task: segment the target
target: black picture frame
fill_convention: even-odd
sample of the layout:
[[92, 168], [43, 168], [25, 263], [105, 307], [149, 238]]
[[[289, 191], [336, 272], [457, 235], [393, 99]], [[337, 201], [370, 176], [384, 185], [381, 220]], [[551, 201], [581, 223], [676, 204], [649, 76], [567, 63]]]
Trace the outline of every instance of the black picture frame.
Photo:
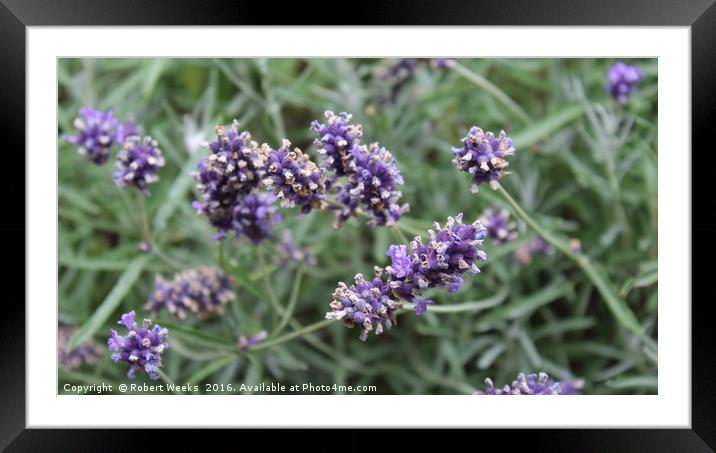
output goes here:
[[[428, 25], [675, 26], [691, 27], [692, 101], [692, 149], [711, 151], [712, 134], [709, 120], [716, 107], [716, 60], [713, 49], [716, 38], [716, 7], [713, 0], [640, 0], [627, 2], [623, 0], [493, 1], [474, 2], [434, 1], [409, 2], [404, 0], [381, 4], [362, 3], [358, 9], [346, 3], [344, 13], [337, 14], [331, 9], [297, 3], [283, 3], [279, 6], [267, 2], [185, 1], [180, 4], [169, 0], [138, 1], [76, 0], [0, 0], [0, 54], [3, 68], [0, 72], [0, 101], [5, 147], [4, 165], [14, 170], [5, 173], [2, 179], [5, 213], [0, 221], [6, 242], [5, 253], [17, 252], [16, 265], [2, 270], [7, 286], [18, 290], [15, 296], [7, 297], [2, 311], [0, 336], [3, 353], [0, 364], [0, 449], [8, 447], [8, 451], [109, 451], [126, 447], [130, 441], [119, 430], [51, 430], [25, 429], [25, 329], [24, 288], [18, 288], [26, 271], [24, 252], [16, 238], [24, 236], [25, 244], [33, 238], [25, 236], [25, 198], [18, 195], [18, 187], [25, 187], [25, 164], [23, 152], [28, 119], [25, 115], [25, 72], [26, 26], [123, 25], [285, 25], [303, 17], [306, 24], [353, 25]], [[716, 357], [711, 319], [707, 314], [712, 297], [697, 298], [694, 293], [692, 304], [692, 429], [546, 430], [532, 430], [524, 436], [480, 432], [480, 444], [491, 436], [503, 446], [523, 444], [531, 449], [543, 447], [548, 451], [712, 451], [716, 448], [716, 388], [712, 379]], [[710, 167], [704, 164], [692, 166], [692, 241], [703, 256], [713, 256], [716, 222], [707, 215], [713, 202], [707, 198], [711, 192], [707, 177]], [[692, 268], [692, 285], [704, 288], [709, 280], [710, 266], [699, 266], [692, 255], [693, 263], [682, 263]], [[146, 431], [132, 435], [132, 445], [153, 445], [138, 438], [155, 436]], [[189, 435], [185, 429], [170, 434], [175, 441]], [[690, 301], [686, 298], [667, 302], [688, 305]], [[7, 159], [17, 158], [18, 164], [11, 168]], [[686, 147], [690, 140], [685, 136], [682, 144]], [[401, 442], [396, 435], [393, 442]]]

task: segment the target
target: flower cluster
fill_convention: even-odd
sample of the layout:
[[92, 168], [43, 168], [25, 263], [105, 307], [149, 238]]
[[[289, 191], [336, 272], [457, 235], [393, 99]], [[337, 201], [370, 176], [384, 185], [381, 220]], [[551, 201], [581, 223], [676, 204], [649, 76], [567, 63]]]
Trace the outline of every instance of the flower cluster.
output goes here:
[[253, 336], [248, 338], [244, 335], [241, 335], [238, 340], [238, 348], [243, 351], [247, 350], [252, 346], [254, 346], [264, 341], [268, 337], [268, 333], [264, 330], [263, 330]]
[[271, 236], [271, 228], [276, 224], [281, 222], [281, 217], [275, 204], [276, 198], [273, 194], [262, 192], [255, 194], [249, 194], [238, 197], [234, 210], [232, 222], [232, 228], [237, 236], [242, 235], [247, 237], [255, 244]]
[[256, 142], [252, 141], [250, 133], [246, 131], [239, 133], [238, 124], [235, 120], [228, 131], [222, 125], [215, 128], [217, 139], [205, 145], [212, 153], [198, 163], [198, 171], [192, 173], [197, 183], [197, 190], [202, 194], [201, 199], [193, 202], [194, 209], [207, 217], [211, 225], [219, 229], [215, 239], [224, 237], [227, 231], [233, 229], [235, 209], [239, 196], [257, 192], [264, 174], [268, 154], [266, 148], [258, 146]]
[[111, 329], [111, 335], [108, 341], [108, 347], [112, 354], [112, 361], [115, 363], [124, 362], [130, 367], [127, 377], [134, 380], [137, 372], [145, 372], [151, 380], [159, 379], [158, 371], [162, 365], [161, 360], [163, 352], [170, 347], [167, 343], [168, 330], [156, 324], [152, 326], [150, 320], [145, 319], [140, 327], [135, 321], [135, 311], [130, 312], [122, 315], [118, 324], [123, 325], [128, 331], [126, 336], [119, 335], [116, 330]]
[[383, 279], [383, 269], [376, 267], [373, 281], [368, 281], [360, 274], [356, 275], [354, 285], [348, 286], [341, 281], [333, 295], [333, 300], [330, 304], [331, 311], [326, 313], [326, 319], [339, 319], [349, 326], [357, 325], [361, 326], [361, 339], [365, 340], [369, 331], [374, 330], [378, 334], [395, 323], [395, 311], [403, 300], [414, 304], [416, 314], [421, 315], [433, 301], [416, 298], [427, 288], [445, 288], [452, 293], [459, 290], [464, 282], [462, 276], [466, 271], [475, 276], [479, 271], [475, 262], [486, 260], [486, 254], [479, 248], [486, 234], [486, 230], [477, 219], [473, 224], [462, 224], [462, 213], [454, 217], [449, 217], [444, 228], [435, 222], [435, 230], [429, 230], [430, 239], [425, 245], [419, 236], [412, 241], [409, 249], [404, 245], [391, 245], [387, 253], [393, 263], [385, 269], [388, 278]]
[[415, 75], [418, 66], [424, 64], [436, 69], [445, 69], [454, 66], [457, 61], [453, 58], [402, 58], [381, 70], [381, 77], [388, 82], [390, 93], [389, 99], [382, 99], [382, 103], [388, 101], [393, 104], [402, 90]]
[[399, 206], [401, 193], [398, 189], [404, 182], [399, 170], [391, 153], [376, 143], [366, 146], [355, 146], [351, 151], [352, 158], [348, 164], [347, 181], [342, 187], [337, 199], [342, 205], [338, 215], [338, 221], [339, 225], [355, 214], [356, 210], [361, 206], [370, 217], [367, 225], [394, 225], [409, 208], [407, 204]]
[[429, 230], [429, 239], [425, 245], [419, 235], [410, 244], [409, 250], [405, 245], [390, 245], [387, 255], [391, 258], [391, 265], [386, 268], [389, 278], [389, 287], [400, 298], [415, 304], [416, 314], [422, 314], [433, 301], [416, 299], [423, 290], [430, 288], [445, 288], [451, 292], [456, 292], [461, 288], [464, 281], [462, 276], [466, 271], [475, 276], [479, 271], [475, 262], [485, 260], [487, 256], [480, 246], [487, 233], [479, 220], [467, 225], [462, 222], [462, 213], [454, 217], [450, 217], [443, 228], [436, 222], [433, 230]]
[[393, 225], [409, 208], [407, 204], [402, 206], [398, 203], [402, 193], [397, 188], [404, 183], [392, 154], [377, 143], [361, 146], [360, 141], [363, 135], [362, 126], [351, 124], [352, 115], [344, 112], [337, 115], [330, 111], [325, 111], [326, 125], [314, 120], [310, 128], [318, 133], [317, 145], [319, 153], [323, 156], [322, 167], [327, 171], [333, 171], [332, 178], [325, 184], [328, 190], [341, 177], [345, 177], [345, 182], [336, 186], [338, 192], [336, 198], [338, 206], [333, 208], [337, 214], [336, 228], [355, 214], [360, 206], [369, 217], [368, 225], [372, 226], [379, 225]]
[[267, 149], [268, 159], [266, 173], [262, 181], [265, 187], [272, 191], [280, 200], [281, 206], [287, 208], [299, 207], [302, 213], [307, 213], [314, 209], [324, 209], [326, 188], [325, 181], [322, 170], [305, 154], [298, 148], [291, 149], [291, 142], [284, 139], [281, 147], [277, 150], [270, 150], [266, 144], [262, 148]]
[[331, 111], [324, 112], [326, 119], [325, 125], [316, 120], [312, 122], [310, 128], [319, 135], [315, 142], [322, 157], [321, 166], [327, 171], [333, 170], [337, 176], [342, 176], [346, 174], [346, 164], [351, 158], [351, 150], [359, 143], [362, 136], [362, 125], [358, 124], [351, 124], [352, 115], [348, 113], [344, 112], [337, 115]]
[[69, 340], [76, 331], [76, 329], [67, 327], [59, 327], [58, 332], [58, 360], [60, 365], [69, 369], [74, 369], [78, 368], [85, 363], [95, 363], [102, 353], [102, 349], [100, 346], [90, 342], [86, 342], [71, 350], [67, 348]]
[[149, 196], [148, 185], [159, 180], [157, 173], [159, 168], [164, 166], [165, 162], [157, 142], [150, 137], [146, 137], [142, 138], [137, 135], [131, 135], [124, 141], [123, 146], [117, 156], [116, 171], [113, 175], [114, 180], [118, 187], [123, 187], [132, 186]]
[[316, 265], [316, 256], [309, 251], [298, 247], [295, 243], [289, 230], [284, 230], [280, 243], [277, 244], [275, 258], [279, 267], [284, 268], [290, 263], [300, 264], [306, 267], [312, 267]]
[[231, 279], [227, 276], [217, 267], [205, 267], [201, 268], [188, 270], [175, 274], [173, 280], [168, 281], [160, 276], [156, 276], [155, 287], [151, 294], [146, 308], [155, 313], [164, 308], [170, 313], [182, 319], [186, 318], [188, 313], [194, 313], [198, 318], [202, 319], [214, 314], [223, 314], [225, 305], [235, 299]]
[[509, 164], [506, 160], [507, 156], [513, 155], [515, 150], [510, 138], [502, 130], [496, 138], [492, 132], [485, 132], [475, 125], [462, 140], [463, 147], [451, 148], [454, 156], [453, 163], [458, 170], [470, 173], [473, 178], [472, 191], [477, 192], [480, 184], [487, 181], [493, 189], [497, 188], [498, 180], [506, 174], [505, 169]]
[[639, 68], [635, 65], [629, 65], [622, 62], [615, 62], [609, 69], [607, 73], [607, 92], [620, 104], [625, 104], [630, 96], [637, 88], [638, 83], [642, 80], [643, 75]]
[[481, 215], [480, 219], [482, 223], [487, 229], [488, 238], [489, 237], [499, 244], [503, 244], [511, 241], [517, 238], [517, 231], [515, 222], [509, 222], [509, 210], [492, 208], [487, 210]]
[[548, 255], [553, 255], [555, 251], [554, 247], [545, 241], [540, 237], [536, 237], [526, 245], [520, 247], [514, 252], [513, 257], [516, 262], [521, 265], [526, 265], [530, 263], [535, 255], [539, 254]]
[[92, 108], [80, 108], [79, 115], [74, 121], [74, 126], [78, 131], [77, 135], [73, 136], [63, 135], [62, 138], [68, 143], [73, 144], [78, 146], [78, 153], [98, 165], [105, 163], [109, 159], [111, 147], [117, 142], [116, 130], [118, 126], [118, 122], [111, 112], [104, 112], [96, 110]]
[[525, 375], [524, 373], [520, 373], [515, 381], [510, 385], [506, 385], [501, 388], [496, 388], [489, 377], [485, 381], [487, 386], [484, 391], [480, 390], [473, 393], [477, 395], [571, 395], [578, 394], [578, 391], [581, 386], [581, 381], [575, 381], [569, 380], [562, 382], [553, 381], [546, 373], [542, 373]]
[[356, 274], [355, 283], [349, 287], [344, 282], [339, 282], [337, 289], [333, 292], [333, 300], [330, 304], [331, 311], [326, 313], [326, 319], [342, 320], [349, 327], [358, 326], [361, 330], [360, 339], [365, 342], [369, 332], [374, 330], [376, 334], [382, 333], [385, 328], [389, 329], [396, 322], [395, 312], [399, 305], [395, 300], [391, 299], [391, 290], [389, 286], [382, 278], [383, 269], [375, 267], [375, 277], [370, 281], [365, 279], [362, 274]]

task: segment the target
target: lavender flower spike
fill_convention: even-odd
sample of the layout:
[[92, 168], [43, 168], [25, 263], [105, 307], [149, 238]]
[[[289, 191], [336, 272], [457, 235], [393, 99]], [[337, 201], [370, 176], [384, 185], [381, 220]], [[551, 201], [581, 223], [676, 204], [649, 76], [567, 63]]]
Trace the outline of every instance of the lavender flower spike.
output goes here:
[[609, 68], [607, 75], [607, 92], [614, 98], [616, 102], [623, 105], [627, 102], [632, 93], [636, 91], [638, 83], [643, 79], [643, 75], [639, 68], [635, 65], [629, 65], [622, 62], [617, 62]]
[[467, 172], [473, 176], [472, 192], [478, 192], [478, 186], [484, 182], [490, 183], [491, 188], [496, 189], [499, 179], [508, 173], [503, 170], [510, 164], [505, 160], [508, 156], [513, 155], [515, 150], [511, 140], [502, 130], [496, 138], [492, 132], [485, 132], [475, 125], [462, 140], [463, 146], [459, 148], [451, 148], [454, 156], [453, 163], [458, 170]]
[[430, 240], [425, 245], [419, 235], [411, 242], [409, 248], [404, 245], [391, 245], [387, 254], [393, 263], [385, 269], [389, 276], [388, 284], [395, 296], [415, 304], [416, 314], [421, 315], [433, 301], [416, 299], [424, 290], [430, 288], [445, 288], [451, 292], [456, 292], [461, 288], [464, 281], [462, 275], [466, 272], [475, 275], [480, 272], [475, 262], [486, 260], [487, 256], [480, 247], [487, 233], [479, 220], [469, 224], [462, 223], [462, 213], [454, 217], [450, 217], [443, 228], [436, 222], [433, 230], [429, 230]]
[[487, 228], [488, 236], [500, 245], [511, 241], [517, 238], [516, 224], [509, 221], [509, 211], [502, 209], [487, 209], [480, 218], [480, 219], [484, 226]]
[[295, 264], [307, 267], [314, 267], [317, 262], [316, 256], [309, 250], [298, 246], [295, 242], [289, 229], [283, 231], [280, 243], [276, 247], [275, 262], [280, 268], [284, 269], [290, 264]]
[[149, 137], [140, 138], [138, 135], [133, 135], [127, 138], [117, 156], [116, 168], [117, 170], [113, 175], [116, 185], [121, 188], [129, 186], [135, 187], [146, 195], [150, 195], [147, 186], [160, 180], [157, 174], [157, 170], [164, 166], [165, 162], [161, 152], [156, 141]]
[[156, 324], [152, 326], [150, 320], [145, 319], [140, 327], [135, 321], [135, 311], [123, 314], [118, 324], [127, 328], [128, 332], [126, 336], [121, 336], [113, 328], [107, 343], [109, 349], [112, 353], [112, 362], [117, 363], [122, 362], [130, 366], [127, 376], [130, 380], [135, 378], [137, 372], [145, 372], [151, 380], [159, 379], [158, 371], [162, 365], [161, 360], [163, 352], [170, 347], [167, 343], [168, 330]]
[[103, 350], [100, 346], [91, 342], [86, 342], [78, 346], [72, 350], [67, 349], [68, 342], [72, 335], [76, 332], [76, 328], [63, 327], [59, 327], [58, 332], [58, 361], [61, 366], [68, 369], [76, 369], [86, 363], [90, 364], [96, 362]]
[[250, 194], [238, 197], [236, 205], [234, 208], [234, 216], [232, 222], [232, 227], [237, 237], [242, 235], [246, 237], [256, 244], [267, 238], [271, 237], [271, 228], [276, 224], [281, 222], [281, 217], [275, 204], [276, 198], [273, 194], [262, 192], [257, 194]]
[[154, 313], [164, 308], [171, 314], [181, 319], [185, 319], [189, 313], [193, 313], [201, 320], [215, 314], [223, 314], [225, 305], [237, 298], [233, 292], [231, 278], [226, 275], [217, 267], [204, 267], [197, 269], [187, 270], [176, 274], [172, 280], [168, 281], [160, 276], [156, 277], [155, 286], [149, 298], [146, 308]]
[[355, 279], [355, 284], [349, 287], [341, 281], [333, 294], [333, 300], [330, 304], [331, 311], [327, 312], [325, 318], [342, 320], [347, 327], [358, 326], [361, 330], [360, 339], [365, 342], [370, 331], [375, 331], [376, 335], [382, 333], [385, 327], [389, 329], [396, 323], [395, 309], [399, 308], [399, 303], [390, 298], [391, 292], [390, 288], [382, 279], [383, 269], [375, 267], [375, 277], [370, 281], [365, 279], [362, 274], [356, 274]]
[[317, 133], [319, 137], [315, 142], [319, 152], [322, 156], [321, 166], [327, 171], [334, 170], [337, 176], [342, 176], [346, 174], [346, 165], [351, 158], [351, 150], [360, 142], [363, 133], [361, 124], [355, 125], [351, 124], [352, 115], [348, 113], [344, 112], [337, 115], [330, 111], [326, 111], [324, 114], [326, 118], [326, 124], [323, 124], [318, 121], [312, 121], [310, 128]]
[[118, 124], [116, 119], [111, 112], [103, 112], [91, 108], [86, 107], [79, 110], [79, 115], [74, 121], [74, 125], [78, 132], [76, 136], [62, 135], [64, 141], [78, 146], [78, 153], [91, 161], [95, 164], [100, 165], [104, 163], [109, 159], [111, 147], [116, 143], [115, 136], [115, 131]]
[[207, 217], [211, 225], [219, 229], [215, 239], [223, 238], [228, 230], [232, 229], [237, 196], [258, 192], [265, 169], [268, 153], [264, 150], [259, 148], [257, 143], [251, 140], [251, 134], [246, 131], [238, 133], [238, 122], [234, 121], [228, 131], [224, 126], [216, 126], [217, 139], [204, 145], [211, 150], [211, 154], [199, 162], [198, 169], [193, 175], [197, 183], [196, 188], [202, 194], [201, 199], [193, 202], [194, 209]]
[[269, 156], [266, 175], [262, 181], [265, 187], [272, 191], [280, 200], [281, 206], [287, 208], [299, 207], [302, 213], [307, 213], [314, 209], [324, 209], [326, 205], [325, 201], [326, 185], [322, 170], [305, 154], [298, 148], [291, 149], [291, 142], [284, 139], [281, 147], [277, 150], [272, 150], [265, 144], [260, 148]]
[[577, 394], [577, 388], [571, 384], [568, 390], [563, 389], [562, 384], [553, 380], [545, 373], [541, 372], [542, 373], [525, 375], [524, 373], [520, 373], [515, 381], [511, 385], [506, 385], [501, 388], [496, 388], [492, 380], [488, 377], [485, 381], [487, 387], [484, 391], [480, 390], [473, 393], [477, 395], [558, 395]]
[[394, 225], [409, 208], [408, 204], [400, 205], [401, 192], [397, 189], [404, 181], [391, 153], [377, 143], [366, 146], [356, 146], [351, 151], [352, 158], [347, 165], [347, 181], [336, 198], [343, 205], [341, 210], [338, 214], [338, 226], [355, 213], [359, 206], [363, 207], [364, 212], [369, 215], [368, 225]]
[[243, 351], [247, 350], [252, 346], [256, 345], [264, 341], [268, 337], [268, 333], [264, 330], [249, 338], [248, 339], [245, 335], [241, 335], [238, 340], [238, 348]]

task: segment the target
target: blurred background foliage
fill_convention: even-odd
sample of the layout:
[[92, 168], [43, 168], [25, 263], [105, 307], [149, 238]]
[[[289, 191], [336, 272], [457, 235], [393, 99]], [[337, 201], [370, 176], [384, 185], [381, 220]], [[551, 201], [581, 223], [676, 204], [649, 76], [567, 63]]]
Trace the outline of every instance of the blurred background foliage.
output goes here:
[[[278, 146], [284, 136], [318, 160], [309, 123], [329, 110], [350, 112], [364, 127], [364, 143], [379, 141], [393, 152], [404, 177], [403, 198], [412, 209], [398, 225], [411, 237], [461, 211], [470, 222], [489, 206], [508, 206], [486, 186], [476, 195], [469, 191], [470, 177], [453, 169], [450, 151], [474, 124], [491, 131], [507, 130], [517, 150], [502, 184], [544, 227], [562, 237], [580, 240], [582, 251], [604, 269], [646, 334], [636, 336], [613, 316], [592, 283], [572, 261], [560, 254], [537, 256], [527, 265], [518, 265], [511, 254], [536, 236], [518, 219], [519, 239], [501, 246], [485, 241], [488, 260], [460, 292], [432, 291], [425, 295], [443, 306], [473, 302], [469, 311], [399, 315], [398, 327], [360, 343], [357, 329], [346, 329], [339, 323], [270, 349], [249, 354], [236, 352], [237, 337], [271, 329], [282, 320], [271, 307], [271, 296], [285, 307], [296, 282], [295, 311], [287, 331], [322, 320], [337, 281], [351, 282], [356, 273], [370, 274], [374, 265], [385, 266], [387, 245], [400, 242], [386, 227], [369, 228], [355, 218], [336, 231], [331, 214], [315, 212], [301, 218], [286, 209], [276, 235], [290, 229], [295, 241], [315, 255], [317, 264], [306, 269], [282, 266], [275, 250], [278, 239], [255, 247], [245, 240], [227, 239], [224, 250], [238, 295], [223, 317], [201, 321], [192, 318], [179, 322], [162, 313], [158, 320], [170, 327], [172, 349], [164, 354], [164, 371], [175, 383], [249, 383], [376, 385], [378, 394], [469, 394], [490, 375], [498, 386], [512, 381], [518, 372], [545, 371], [557, 378], [568, 373], [585, 380], [584, 394], [656, 394], [657, 390], [657, 60], [634, 60], [646, 74], [639, 91], [623, 109], [615, 106], [604, 90], [609, 59], [468, 59], [451, 68], [437, 68], [420, 61], [413, 72], [390, 76], [396, 59], [63, 59], [59, 60], [59, 133], [73, 133], [72, 122], [82, 105], [112, 111], [122, 121], [133, 119], [160, 143], [167, 162], [146, 203], [153, 232], [163, 251], [184, 268], [216, 263], [219, 244], [210, 240], [214, 230], [189, 205], [196, 196], [191, 172], [206, 151], [198, 144], [213, 137], [213, 127], [235, 119], [259, 141]], [[102, 346], [120, 314], [135, 308], [140, 317], [157, 273], [170, 277], [175, 271], [155, 256], [141, 253], [142, 228], [134, 192], [116, 188], [111, 179], [112, 163], [97, 167], [80, 157], [73, 146], [59, 141], [59, 324], [79, 327], [82, 334]], [[64, 384], [126, 383], [126, 367], [112, 364], [107, 351], [98, 362], [72, 370], [60, 368], [59, 392]]]

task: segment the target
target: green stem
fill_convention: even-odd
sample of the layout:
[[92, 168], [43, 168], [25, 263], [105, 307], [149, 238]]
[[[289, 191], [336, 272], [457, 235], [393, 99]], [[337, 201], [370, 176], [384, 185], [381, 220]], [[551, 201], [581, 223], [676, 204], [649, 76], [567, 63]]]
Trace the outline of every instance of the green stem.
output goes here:
[[503, 91], [482, 76], [476, 73], [464, 66], [458, 63], [453, 64], [450, 68], [472, 82], [490, 94], [516, 115], [523, 121], [528, 124], [532, 124], [533, 121], [529, 115], [513, 100]]
[[292, 332], [279, 337], [272, 340], [261, 343], [253, 347], [249, 348], [249, 351], [259, 351], [269, 349], [297, 338], [324, 328], [337, 321], [333, 319], [327, 319], [316, 323], [306, 326], [301, 329]]
[[622, 228], [623, 237], [624, 241], [624, 245], [628, 247], [631, 242], [631, 234], [625, 211], [622, 202], [620, 193], [619, 182], [616, 174], [614, 158], [617, 148], [613, 145], [613, 141], [609, 140], [610, 144], [605, 154], [608, 180], [614, 201], [614, 206], [618, 220]]
[[[269, 301], [272, 307], [279, 316], [283, 315], [285, 310], [281, 305], [270, 281], [269, 280], [269, 275], [263, 272], [261, 279], [264, 290], [268, 296]], [[260, 248], [257, 249], [259, 264], [263, 270], [266, 266], [266, 261], [263, 250]]]
[[566, 242], [561, 240], [548, 231], [544, 229], [533, 219], [529, 216], [504, 188], [501, 184], [497, 184], [497, 190], [503, 197], [511, 207], [515, 213], [525, 221], [531, 229], [532, 229], [540, 236], [557, 249], [577, 262], [577, 264], [581, 266], [586, 257], [573, 251]]
[[225, 245], [225, 241], [221, 240], [220, 242], [219, 240], [217, 255], [219, 265], [224, 272], [228, 274], [228, 267], [226, 262]]
[[390, 227], [391, 231], [393, 231], [399, 240], [403, 243], [407, 245], [409, 245], [410, 242], [405, 235], [402, 230], [398, 225], [399, 224], [396, 224]]
[[504, 188], [501, 184], [498, 184], [497, 190], [511, 207], [515, 213], [527, 223], [529, 227], [545, 240], [576, 263], [593, 283], [618, 321], [638, 335], [643, 336], [643, 329], [627, 304], [617, 296], [611, 283], [603, 273], [599, 271], [586, 255], [571, 249], [568, 244], [540, 226], [533, 218], [529, 216]]
[[144, 240], [150, 243], [152, 242], [151, 237], [148, 218], [146, 211], [146, 208], [144, 198], [144, 194], [137, 192], [137, 197], [138, 201], [141, 220]]
[[[466, 302], [460, 304], [442, 305], [433, 305], [429, 307], [429, 312], [438, 314], [470, 312], [477, 312], [499, 305], [507, 296], [509, 292], [506, 288], [491, 297], [486, 299]], [[403, 303], [403, 309], [409, 311], [414, 309], [415, 305], [411, 303]]]
[[293, 313], [294, 312], [301, 286], [303, 274], [303, 268], [299, 267], [296, 272], [292, 289], [289, 301], [282, 315], [282, 318], [273, 335], [274, 337], [278, 336], [283, 329], [287, 326]]
[[150, 227], [143, 194], [138, 193], [137, 197], [142, 225], [143, 237], [145, 241], [151, 246], [151, 253], [158, 257], [168, 265], [176, 270], [182, 270], [182, 267], [169, 257], [163, 253], [153, 238]]

